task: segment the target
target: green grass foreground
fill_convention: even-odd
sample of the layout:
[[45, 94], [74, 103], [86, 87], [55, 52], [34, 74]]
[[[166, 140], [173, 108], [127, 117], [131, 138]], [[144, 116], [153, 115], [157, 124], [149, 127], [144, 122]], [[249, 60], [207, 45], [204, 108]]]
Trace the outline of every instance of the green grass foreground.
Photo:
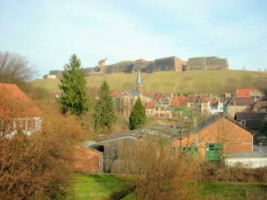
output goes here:
[[[73, 175], [73, 183], [71, 188], [67, 196], [67, 200], [89, 200], [87, 199], [102, 200], [109, 199], [113, 195], [125, 189], [131, 181], [112, 175], [107, 175], [103, 174], [93, 175], [77, 173]], [[254, 199], [267, 199], [267, 184], [249, 183], [231, 183], [209, 182], [202, 182], [198, 183], [199, 188], [198, 193], [193, 195], [197, 198], [193, 199], [202, 199], [211, 200], [215, 199], [219, 200], [226, 199], [231, 200]], [[126, 200], [132, 200], [136, 199], [133, 192], [121, 199]]]
[[98, 174], [94, 175], [75, 173], [74, 175], [73, 173], [71, 188], [68, 193], [67, 198], [67, 200], [90, 200], [88, 199], [101, 200], [108, 199], [111, 195], [122, 190], [127, 187], [127, 183], [128, 182], [123, 179], [113, 175]]
[[242, 199], [248, 200], [267, 199], [267, 184], [255, 183], [231, 183], [211, 182], [204, 182], [200, 183], [200, 195], [201, 199], [215, 199], [220, 200], [224, 199], [233, 200], [244, 200]]

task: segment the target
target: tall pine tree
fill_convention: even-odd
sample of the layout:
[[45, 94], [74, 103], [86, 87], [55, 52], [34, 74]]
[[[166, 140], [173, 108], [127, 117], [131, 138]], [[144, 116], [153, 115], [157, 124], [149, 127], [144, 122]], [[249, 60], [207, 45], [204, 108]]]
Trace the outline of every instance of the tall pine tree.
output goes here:
[[131, 112], [129, 119], [129, 129], [132, 130], [140, 128], [145, 125], [146, 121], [146, 115], [145, 108], [141, 101], [141, 100], [139, 96]]
[[69, 64], [65, 65], [63, 73], [60, 82], [59, 88], [62, 92], [58, 101], [60, 105], [62, 113], [66, 114], [64, 113], [70, 112], [70, 113], [78, 116], [88, 109], [88, 105], [86, 93], [86, 82], [84, 72], [82, 68], [81, 67], [81, 63], [78, 57], [74, 54], [70, 57]]
[[106, 133], [107, 133], [111, 130], [112, 126], [116, 121], [116, 115], [114, 109], [113, 101], [111, 95], [110, 97], [110, 92], [108, 83], [105, 81], [104, 81], [101, 86], [97, 101], [96, 102], [94, 109], [94, 116], [93, 114], [94, 122], [94, 129], [97, 134], [100, 132], [105, 134]]

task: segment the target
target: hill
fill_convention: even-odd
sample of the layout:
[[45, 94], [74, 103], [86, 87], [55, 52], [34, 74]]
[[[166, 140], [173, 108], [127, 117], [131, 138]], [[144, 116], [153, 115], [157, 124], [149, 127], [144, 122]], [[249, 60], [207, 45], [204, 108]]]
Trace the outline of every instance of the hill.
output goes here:
[[[264, 83], [266, 88], [267, 72], [257, 72], [238, 70], [201, 71], [172, 72], [171, 71], [165, 72], [145, 73], [141, 73], [143, 84], [144, 92], [162, 92], [178, 94], [179, 93], [201, 93], [222, 94], [226, 92], [234, 92], [236, 88], [262, 88]], [[135, 88], [135, 82], [137, 74], [136, 72], [130, 74], [116, 73], [99, 76], [90, 76], [86, 77], [88, 87], [100, 87], [101, 83], [106, 79], [112, 89], [121, 90]], [[51, 92], [57, 92], [58, 88], [59, 80], [36, 80], [32, 82], [35, 86], [44, 88]]]

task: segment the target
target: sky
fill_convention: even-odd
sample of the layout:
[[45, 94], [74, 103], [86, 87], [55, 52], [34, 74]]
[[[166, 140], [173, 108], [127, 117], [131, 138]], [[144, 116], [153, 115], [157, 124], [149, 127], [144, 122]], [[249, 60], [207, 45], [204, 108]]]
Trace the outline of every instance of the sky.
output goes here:
[[83, 67], [95, 67], [100, 59], [107, 58], [109, 64], [127, 60], [136, 60], [141, 58], [148, 60], [171, 56], [175, 56], [185, 61], [190, 57], [215, 56], [228, 59], [230, 69], [243, 69], [257, 71], [267, 69], [267, 0], [22, 0], [0, 0], [0, 51], [7, 51], [18, 54], [28, 59], [30, 66], [34, 66], [39, 72], [38, 79], [52, 70], [62, 70], [69, 61], [70, 56], [75, 53], [80, 59]]

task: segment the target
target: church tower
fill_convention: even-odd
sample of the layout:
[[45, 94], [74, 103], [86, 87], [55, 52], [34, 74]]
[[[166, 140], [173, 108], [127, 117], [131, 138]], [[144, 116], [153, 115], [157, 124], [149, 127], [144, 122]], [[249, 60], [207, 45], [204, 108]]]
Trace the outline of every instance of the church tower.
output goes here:
[[136, 90], [140, 93], [144, 92], [143, 91], [143, 83], [142, 85], [140, 70], [138, 70], [138, 72], [136, 80]]

